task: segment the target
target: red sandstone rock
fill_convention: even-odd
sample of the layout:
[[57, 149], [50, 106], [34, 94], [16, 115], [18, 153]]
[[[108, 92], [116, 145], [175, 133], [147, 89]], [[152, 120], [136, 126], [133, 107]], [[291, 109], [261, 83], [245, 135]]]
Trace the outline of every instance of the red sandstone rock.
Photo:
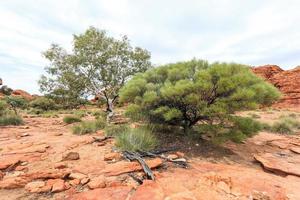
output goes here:
[[25, 98], [23, 99], [32, 100], [33, 98], [34, 97], [27, 92], [22, 90], [14, 90], [12, 93], [13, 96], [19, 96]]
[[299, 106], [300, 104], [300, 68], [296, 67], [295, 69], [289, 70], [283, 70], [279, 67], [275, 65], [267, 65], [258, 67], [252, 69], [254, 73], [262, 77], [279, 89], [283, 94], [283, 95], [282, 99], [278, 102], [273, 105], [276, 107], [290, 107]]
[[64, 180], [60, 179], [54, 179], [54, 181], [52, 185], [52, 190], [50, 191], [55, 192], [60, 192], [66, 190], [66, 188]]
[[101, 188], [100, 188], [77, 194], [73, 195], [67, 199], [70, 200], [126, 200], [131, 190], [131, 187], [123, 186], [120, 187]]
[[131, 200], [150, 200], [148, 199], [155, 200], [164, 200], [164, 193], [161, 187], [156, 182], [147, 180], [145, 181], [144, 181], [143, 185], [139, 187], [138, 188], [132, 197]]
[[300, 163], [300, 156], [298, 155], [293, 157], [277, 155], [269, 153], [264, 153], [266, 154], [258, 155], [254, 155], [254, 157], [257, 161], [261, 163], [265, 169], [272, 171], [275, 173], [291, 175], [300, 176], [300, 167], [299, 169]]
[[47, 186], [44, 181], [33, 181], [35, 182], [31, 182], [27, 184], [26, 183], [25, 189], [28, 191], [32, 193], [36, 193], [49, 192], [51, 189], [51, 187]]
[[76, 186], [80, 184], [80, 180], [78, 179], [72, 179], [74, 180], [70, 180], [69, 183], [71, 186]]
[[2, 170], [8, 168], [10, 166], [17, 164], [19, 161], [20, 163], [20, 160], [15, 158], [10, 159], [8, 158], [4, 159], [0, 159], [0, 170]]
[[76, 152], [70, 152], [65, 155], [63, 155], [62, 159], [63, 161], [70, 160], [76, 160], [80, 159], [80, 157], [78, 153]]
[[98, 176], [100, 177], [96, 177], [92, 179], [91, 180], [88, 184], [88, 187], [91, 189], [101, 188], [105, 188], [106, 186], [106, 181], [104, 176]]
[[87, 175], [80, 173], [71, 173], [69, 176], [69, 178], [74, 179], [79, 179], [80, 180], [87, 177]]
[[120, 160], [121, 158], [121, 154], [117, 152], [114, 152], [106, 154], [105, 153], [104, 160], [107, 161]]
[[[107, 174], [107, 175], [114, 176], [129, 172], [138, 171], [142, 170], [142, 166], [137, 162], [130, 162], [122, 161], [120, 162], [108, 165], [106, 167], [103, 172]], [[147, 164], [151, 169], [159, 166], [163, 163], [162, 159], [158, 158], [154, 158], [156, 159], [148, 160], [146, 162]]]

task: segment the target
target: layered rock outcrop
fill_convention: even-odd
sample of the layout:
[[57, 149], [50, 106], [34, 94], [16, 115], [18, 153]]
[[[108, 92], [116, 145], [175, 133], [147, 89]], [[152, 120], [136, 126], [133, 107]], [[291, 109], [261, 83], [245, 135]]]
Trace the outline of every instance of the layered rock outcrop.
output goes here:
[[34, 97], [27, 92], [23, 90], [21, 90], [17, 89], [19, 90], [14, 90], [12, 93], [13, 96], [19, 96], [24, 98], [25, 99], [30, 100], [34, 99], [32, 98]]
[[284, 70], [279, 67], [280, 66], [274, 65], [264, 65], [266, 66], [262, 66], [256, 67], [252, 69], [254, 73], [262, 77], [271, 83], [281, 91], [283, 95], [281, 99], [276, 103], [275, 102], [274, 107], [300, 107], [300, 66], [290, 70]]

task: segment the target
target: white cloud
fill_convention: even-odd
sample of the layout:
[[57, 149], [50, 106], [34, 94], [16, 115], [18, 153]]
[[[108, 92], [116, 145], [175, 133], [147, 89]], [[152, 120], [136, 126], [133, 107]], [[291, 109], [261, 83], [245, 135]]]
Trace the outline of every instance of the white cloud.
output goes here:
[[0, 1], [0, 75], [9, 86], [16, 88], [22, 88], [32, 92], [38, 92], [38, 87], [36, 83], [47, 62], [41, 57], [41, 52], [47, 49], [52, 42], [59, 43], [67, 49], [71, 49], [72, 34], [82, 32], [90, 25], [106, 30], [115, 37], [125, 34], [129, 36], [133, 44], [143, 47], [151, 51], [152, 55], [152, 61], [157, 64], [161, 64], [195, 57], [207, 59], [211, 61], [234, 61], [251, 65], [278, 64], [285, 68], [291, 68], [300, 64], [300, 29], [298, 25], [300, 20], [299, 8], [300, 2], [296, 0], [283, 1], [277, 0], [268, 0], [264, 1], [254, 0], [249, 1], [229, 0], [191, 1], [171, 0], [160, 1], [156, 0], [149, 1], [143, 0], [91, 0], [87, 1], [81, 0], [43, 0], [39, 1], [31, 0]]

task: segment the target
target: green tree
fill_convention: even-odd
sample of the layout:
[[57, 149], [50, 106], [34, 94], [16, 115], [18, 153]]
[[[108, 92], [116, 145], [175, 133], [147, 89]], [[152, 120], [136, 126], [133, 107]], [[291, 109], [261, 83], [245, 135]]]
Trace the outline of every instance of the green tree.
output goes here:
[[129, 107], [127, 114], [148, 120], [152, 123], [161, 123], [170, 125], [181, 126], [186, 131], [196, 124], [217, 124], [220, 126], [227, 126], [231, 124], [236, 124], [233, 120], [232, 114], [237, 111], [256, 108], [260, 105], [265, 105], [270, 104], [279, 98], [280, 94], [277, 89], [251, 72], [249, 67], [243, 65], [232, 63], [214, 63], [210, 64], [205, 61], [196, 59], [186, 62], [180, 62], [151, 69], [144, 73], [137, 74], [124, 86], [120, 92], [120, 101], [132, 103]]
[[17, 114], [17, 109], [23, 109], [27, 107], [28, 103], [28, 101], [22, 97], [14, 96], [7, 96], [6, 95], [5, 100], [10, 107], [15, 113], [17, 116], [18, 112]]
[[150, 58], [150, 52], [138, 47], [133, 48], [130, 44], [128, 38], [125, 36], [120, 39], [116, 39], [108, 36], [105, 31], [99, 30], [93, 27], [91, 27], [82, 34], [74, 35], [72, 53], [69, 53], [65, 50], [57, 45], [53, 45], [44, 55], [50, 62], [50, 66], [46, 67], [47, 76], [43, 76], [40, 81], [41, 91], [54, 94], [58, 90], [69, 92], [74, 92], [73, 96], [79, 97], [93, 95], [105, 100], [107, 107], [107, 111], [111, 113], [109, 116], [113, 115], [113, 106], [119, 95], [119, 90], [131, 76], [138, 72], [143, 72], [151, 67]]

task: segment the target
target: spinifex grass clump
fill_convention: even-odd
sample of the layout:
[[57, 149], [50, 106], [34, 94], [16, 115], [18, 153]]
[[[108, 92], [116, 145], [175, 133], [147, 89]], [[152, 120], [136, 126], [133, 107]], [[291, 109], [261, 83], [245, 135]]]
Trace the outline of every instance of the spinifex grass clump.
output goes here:
[[128, 125], [115, 125], [111, 124], [111, 125], [106, 126], [104, 132], [105, 130], [105, 135], [108, 136], [116, 136], [122, 133], [127, 131], [129, 129]]
[[284, 116], [279, 119], [280, 120], [276, 122], [271, 126], [270, 130], [273, 132], [279, 133], [282, 134], [292, 134], [296, 132], [296, 131], [300, 129], [300, 123], [297, 119], [285, 116]]
[[86, 134], [93, 133], [104, 128], [106, 124], [105, 120], [101, 118], [93, 121], [84, 121], [79, 124], [72, 127], [72, 130], [73, 134], [82, 135]]
[[82, 121], [79, 117], [71, 115], [67, 116], [66, 115], [63, 119], [64, 122], [68, 124], [76, 123], [77, 122], [81, 122]]
[[[131, 103], [127, 111], [127, 115], [138, 120], [146, 120], [152, 123], [162, 124], [174, 126], [181, 126], [186, 134], [193, 126], [201, 124], [208, 124], [229, 127], [236, 123], [229, 117], [237, 111], [247, 110], [256, 108], [260, 105], [266, 105], [270, 104], [279, 98], [280, 94], [276, 88], [255, 75], [248, 66], [232, 63], [210, 63], [200, 60], [193, 60], [186, 62], [180, 62], [150, 69], [144, 73], [137, 74], [123, 87], [120, 93], [120, 101]], [[236, 131], [235, 135], [242, 139], [241, 135], [246, 136], [251, 135]]]
[[147, 151], [152, 150], [158, 145], [157, 140], [150, 130], [143, 127], [144, 128], [138, 128], [128, 129], [124, 132], [116, 136], [116, 146], [120, 149], [124, 151], [124, 150], [131, 151]]

